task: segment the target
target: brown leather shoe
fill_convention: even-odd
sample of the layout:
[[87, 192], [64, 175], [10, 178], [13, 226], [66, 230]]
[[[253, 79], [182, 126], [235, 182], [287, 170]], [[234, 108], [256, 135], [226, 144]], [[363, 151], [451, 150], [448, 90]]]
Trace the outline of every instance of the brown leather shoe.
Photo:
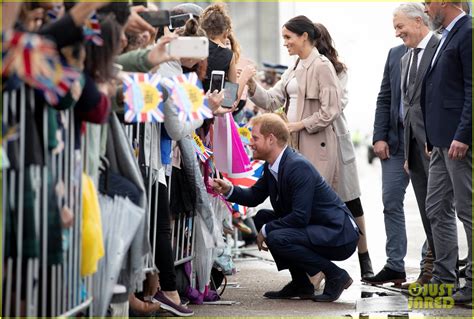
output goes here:
[[432, 274], [421, 274], [421, 272], [417, 280], [414, 282], [405, 283], [401, 285], [401, 289], [403, 289], [408, 290], [410, 286], [411, 285], [415, 283], [420, 284], [418, 285], [422, 286], [429, 283], [432, 277]]

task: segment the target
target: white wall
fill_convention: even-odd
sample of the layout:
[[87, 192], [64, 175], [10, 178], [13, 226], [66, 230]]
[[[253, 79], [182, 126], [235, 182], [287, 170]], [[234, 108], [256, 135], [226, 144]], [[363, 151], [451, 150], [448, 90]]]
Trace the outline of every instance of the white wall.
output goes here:
[[[296, 15], [305, 15], [313, 21], [323, 23], [327, 28], [332, 36], [339, 54], [349, 68], [349, 103], [345, 112], [352, 132], [357, 129], [364, 134], [372, 134], [376, 100], [382, 78], [385, 63], [389, 48], [403, 43], [400, 39], [396, 38], [392, 23], [392, 11], [400, 4], [395, 2], [361, 2], [355, 3], [331, 2], [314, 2], [298, 3], [280, 2], [280, 26]], [[290, 65], [294, 59], [289, 57], [282, 43], [281, 35], [279, 35], [281, 47], [280, 54], [282, 64]]]

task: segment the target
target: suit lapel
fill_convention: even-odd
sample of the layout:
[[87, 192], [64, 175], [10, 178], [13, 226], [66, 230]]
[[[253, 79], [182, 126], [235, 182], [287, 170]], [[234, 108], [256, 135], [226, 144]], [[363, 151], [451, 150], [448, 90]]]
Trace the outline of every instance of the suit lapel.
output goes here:
[[[394, 87], [397, 88], [401, 88], [397, 90], [396, 91], [396, 101], [401, 101], [401, 96], [402, 92], [401, 87], [401, 70], [402, 66], [401, 64], [401, 60], [399, 60], [398, 63], [398, 67], [396, 68], [394, 68], [394, 74], [393, 74], [395, 78], [394, 80], [395, 82]], [[395, 118], [398, 122], [399, 110], [399, 105], [396, 109], [396, 111], [397, 117]]]
[[402, 94], [406, 94], [407, 90], [407, 84], [408, 76], [409, 64], [411, 53], [409, 50], [402, 58], [401, 61], [401, 88]]
[[430, 69], [430, 71], [434, 68], [438, 61], [442, 53], [445, 49], [456, 33], [459, 29], [462, 24], [464, 24], [464, 20], [471, 16], [467, 15], [465, 16], [464, 16], [459, 20], [457, 21], [452, 29], [448, 34], [448, 35], [443, 44], [436, 57], [436, 59]]
[[439, 38], [433, 34], [428, 43], [423, 53], [423, 55], [418, 68], [417, 73], [416, 79], [412, 93], [410, 97], [410, 102], [412, 101], [419, 85], [423, 82], [423, 79], [430, 65], [438, 44], [439, 42]]
[[278, 193], [281, 194], [282, 194], [283, 181], [283, 174], [285, 167], [285, 163], [288, 156], [291, 151], [290, 147], [287, 147], [283, 154], [279, 164], [278, 173]]

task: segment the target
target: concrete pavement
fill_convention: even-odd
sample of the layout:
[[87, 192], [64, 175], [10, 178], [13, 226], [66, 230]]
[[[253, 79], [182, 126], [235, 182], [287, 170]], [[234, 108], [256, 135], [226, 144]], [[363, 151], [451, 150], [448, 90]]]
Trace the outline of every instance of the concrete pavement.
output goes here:
[[[228, 278], [229, 284], [222, 297], [223, 302], [237, 302], [231, 305], [212, 305], [190, 306], [195, 312], [195, 316], [202, 317], [227, 317], [231, 316], [242, 317], [258, 317], [262, 316], [269, 317], [330, 317], [379, 318], [393, 317], [406, 318], [439, 317], [459, 317], [472, 318], [472, 309], [455, 306], [451, 309], [422, 309], [412, 310], [408, 309], [408, 301], [407, 297], [399, 293], [384, 289], [361, 284], [359, 274], [357, 257], [353, 256], [342, 265], [350, 274], [354, 281], [353, 285], [343, 293], [337, 302], [329, 303], [317, 303], [310, 300], [271, 300], [263, 297], [264, 292], [270, 290], [278, 290], [291, 280], [288, 271], [278, 272], [273, 262], [263, 259], [252, 258], [236, 260], [237, 274]], [[418, 272], [415, 268], [410, 271], [412, 278]], [[255, 251], [255, 255], [266, 258], [264, 254]]]

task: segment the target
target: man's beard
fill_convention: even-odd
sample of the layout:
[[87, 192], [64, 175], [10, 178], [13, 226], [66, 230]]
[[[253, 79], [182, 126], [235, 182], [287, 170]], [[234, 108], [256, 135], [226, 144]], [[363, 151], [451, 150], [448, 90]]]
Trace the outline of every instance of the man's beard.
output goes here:
[[252, 156], [254, 160], [263, 160], [261, 157], [260, 153], [256, 151], [255, 152], [254, 150], [252, 155], [254, 156]]
[[440, 30], [443, 26], [442, 23], [445, 17], [445, 15], [439, 11], [438, 11], [435, 16], [434, 18], [429, 20], [429, 26], [431, 30], [436, 31]]
[[266, 161], [267, 159], [267, 152], [265, 152], [253, 150], [253, 159], [256, 160], [261, 160]]

